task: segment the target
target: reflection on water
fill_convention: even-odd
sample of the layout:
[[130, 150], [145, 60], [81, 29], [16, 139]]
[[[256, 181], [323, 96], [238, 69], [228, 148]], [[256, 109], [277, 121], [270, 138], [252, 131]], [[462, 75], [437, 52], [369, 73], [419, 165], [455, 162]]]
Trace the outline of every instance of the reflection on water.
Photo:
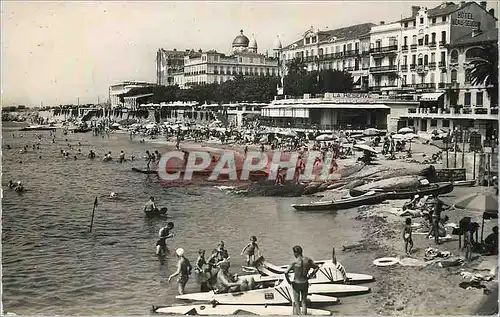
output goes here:
[[[154, 253], [158, 230], [167, 220], [145, 218], [141, 210], [150, 195], [155, 196], [159, 207], [167, 206], [174, 225], [175, 238], [169, 240], [170, 251], [182, 246], [193, 263], [200, 247], [210, 252], [223, 239], [232, 259], [232, 270], [239, 273], [239, 267], [244, 264], [245, 258], [239, 254], [251, 235], [255, 235], [264, 256], [273, 263], [284, 264], [292, 259], [291, 248], [296, 244], [303, 245], [306, 254], [316, 259], [326, 259], [329, 255], [333, 244], [339, 245], [353, 243], [359, 240], [361, 224], [354, 221], [348, 211], [336, 213], [318, 213], [296, 212], [290, 207], [291, 203], [315, 200], [310, 198], [249, 198], [232, 196], [213, 187], [163, 188], [156, 177], [131, 172], [131, 166], [143, 167], [144, 161], [140, 159], [146, 149], [166, 150], [161, 145], [141, 144], [129, 140], [127, 135], [113, 135], [105, 139], [87, 134], [58, 135], [56, 144], [52, 144], [47, 132], [23, 132], [24, 137], [12, 138], [12, 130], [3, 128], [3, 185], [4, 191], [2, 224], [3, 302], [6, 310], [25, 315], [34, 314], [147, 314], [151, 305], [175, 303], [176, 286], [174, 282], [167, 284], [167, 278], [175, 269], [175, 258], [171, 255], [162, 263]], [[86, 159], [86, 155], [91, 148], [100, 156], [109, 150], [116, 157], [122, 148], [127, 155], [135, 155], [137, 161], [122, 163]], [[22, 195], [6, 188], [9, 179], [22, 180], [28, 191]], [[88, 232], [95, 195], [99, 197], [92, 234]], [[34, 152], [31, 148], [37, 133], [44, 133], [40, 149]], [[60, 156], [60, 149], [70, 150], [79, 160], [65, 159]], [[198, 288], [192, 277], [185, 289], [194, 293]], [[26, 144], [30, 145], [28, 153], [20, 155], [19, 150]], [[118, 193], [119, 199], [107, 198], [111, 192]], [[356, 264], [346, 259], [346, 264], [356, 270]], [[14, 148], [6, 151], [5, 144], [9, 144]], [[76, 154], [79, 147], [82, 154]]]

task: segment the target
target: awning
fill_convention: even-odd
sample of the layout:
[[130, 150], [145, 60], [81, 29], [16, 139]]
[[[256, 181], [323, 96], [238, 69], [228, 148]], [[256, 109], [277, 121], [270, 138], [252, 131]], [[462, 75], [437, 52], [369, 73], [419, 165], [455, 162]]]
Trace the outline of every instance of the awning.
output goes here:
[[445, 93], [440, 92], [438, 93], [426, 93], [422, 94], [419, 100], [420, 101], [436, 101]]

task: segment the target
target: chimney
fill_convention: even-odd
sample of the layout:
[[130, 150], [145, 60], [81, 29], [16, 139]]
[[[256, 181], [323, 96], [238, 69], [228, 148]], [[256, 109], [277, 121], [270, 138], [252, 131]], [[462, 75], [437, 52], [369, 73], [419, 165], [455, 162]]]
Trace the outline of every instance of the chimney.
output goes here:
[[418, 6], [413, 6], [411, 7], [412, 11], [412, 17], [413, 17], [417, 15], [419, 10], [420, 10], [420, 7]]
[[482, 1], [481, 0], [480, 5], [483, 9], [486, 9], [487, 5], [487, 2], [486, 1]]
[[460, 3], [460, 7], [461, 7], [465, 6], [466, 2], [467, 1], [461, 1]]
[[380, 21], [380, 25], [384, 25], [385, 23], [385, 21]]
[[492, 16], [496, 16], [494, 14], [494, 9], [493, 8], [488, 11]]

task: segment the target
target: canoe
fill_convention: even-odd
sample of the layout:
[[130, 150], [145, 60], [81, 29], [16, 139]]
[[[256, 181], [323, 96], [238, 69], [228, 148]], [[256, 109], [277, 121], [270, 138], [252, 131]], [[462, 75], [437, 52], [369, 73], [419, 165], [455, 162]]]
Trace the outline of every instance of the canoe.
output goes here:
[[475, 185], [477, 181], [478, 180], [466, 180], [464, 181], [454, 181], [453, 184], [454, 186], [458, 186], [471, 187]]
[[[171, 315], [248, 315], [266, 315], [271, 316], [275, 315], [284, 316], [291, 315], [294, 309], [290, 306], [282, 306], [252, 305], [215, 305], [210, 304], [206, 305], [189, 305], [165, 307], [153, 307], [153, 313]], [[333, 314], [330, 311], [326, 310], [308, 308], [307, 311], [308, 315], [323, 316], [328, 316]]]
[[387, 198], [385, 193], [373, 193], [366, 193], [361, 196], [343, 199], [327, 201], [323, 201], [313, 202], [309, 204], [292, 204], [292, 207], [298, 210], [304, 211], [315, 210], [339, 210], [352, 208], [360, 206], [365, 205], [377, 204], [382, 202]]
[[[331, 261], [324, 261], [320, 266], [315, 278], [309, 280], [309, 284], [335, 283], [339, 284], [343, 283], [343, 277], [341, 273]], [[266, 282], [274, 280], [280, 280], [284, 278], [284, 273], [287, 267], [286, 266], [282, 267], [274, 265], [264, 260], [260, 264], [257, 269], [261, 275], [250, 275], [257, 282]], [[366, 283], [374, 281], [373, 276], [364, 274], [352, 273], [346, 273], [350, 284], [357, 284]]]
[[21, 128], [20, 131], [51, 131], [56, 130], [56, 127], [48, 126], [34, 125], [36, 126], [30, 126]]
[[145, 174], [157, 174], [159, 173], [155, 170], [146, 170], [133, 167], [132, 166], [132, 171], [133, 171]]
[[[382, 191], [392, 192], [393, 191], [409, 191], [416, 190], [422, 186], [420, 181], [424, 179], [424, 177], [412, 175], [410, 176], [405, 176], [389, 178], [384, 179], [368, 183], [367, 184], [355, 187], [355, 189], [360, 191], [363, 193], [373, 190], [378, 189]], [[359, 196], [355, 190], [354, 192], [356, 195], [351, 194], [351, 196]]]
[[[177, 295], [175, 299], [202, 301], [215, 301], [221, 304], [258, 305], [282, 305], [292, 303], [292, 288], [285, 279], [279, 285], [266, 288], [255, 289], [250, 291], [216, 294], [215, 295], [214, 291]], [[370, 292], [370, 288], [356, 285], [332, 284], [310, 284], [308, 299], [312, 304], [334, 304], [339, 302], [338, 298], [331, 296], [342, 295], [355, 295]]]
[[[382, 189], [371, 189], [379, 193], [384, 193], [387, 195], [386, 199], [412, 199], [416, 194], [423, 195], [430, 195], [434, 194], [437, 190], [440, 195], [449, 193], [453, 191], [454, 187], [453, 183], [434, 183], [421, 188], [416, 190], [406, 191], [391, 191], [389, 190], [385, 191]], [[365, 192], [359, 188], [354, 188], [350, 190], [350, 196], [356, 196], [363, 195]]]

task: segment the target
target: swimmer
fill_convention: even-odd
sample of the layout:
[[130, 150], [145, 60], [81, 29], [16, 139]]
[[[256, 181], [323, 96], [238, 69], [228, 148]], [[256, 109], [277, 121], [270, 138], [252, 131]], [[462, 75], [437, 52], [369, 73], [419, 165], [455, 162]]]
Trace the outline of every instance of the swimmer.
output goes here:
[[125, 155], [124, 153], [122, 149], [119, 155], [119, 162], [122, 163], [125, 161]]
[[20, 192], [24, 191], [24, 188], [21, 182], [22, 181], [18, 181], [16, 186], [15, 189], [16, 192]]
[[11, 179], [10, 181], [9, 179], [8, 187], [10, 188], [14, 188], [16, 186]]
[[117, 198], [117, 194], [115, 192], [111, 192], [110, 194], [110, 198]]

